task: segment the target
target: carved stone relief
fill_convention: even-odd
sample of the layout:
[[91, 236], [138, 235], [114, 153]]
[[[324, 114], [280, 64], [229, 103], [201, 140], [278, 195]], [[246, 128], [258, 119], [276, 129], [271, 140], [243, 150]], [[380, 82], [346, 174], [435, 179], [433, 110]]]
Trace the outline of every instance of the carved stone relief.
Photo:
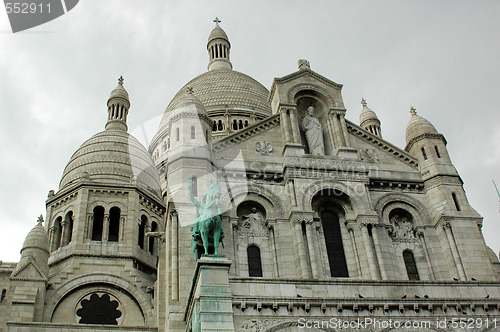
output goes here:
[[397, 210], [392, 211], [390, 217], [390, 221], [392, 225], [388, 230], [388, 232], [393, 242], [419, 242], [415, 234], [415, 227], [411, 215], [400, 209], [395, 209]]
[[255, 151], [263, 154], [270, 154], [273, 150], [272, 144], [269, 142], [261, 141], [257, 141], [255, 144]]
[[238, 214], [238, 220], [236, 234], [240, 236], [268, 237], [269, 233], [268, 227], [268, 223], [265, 216], [265, 211], [262, 211], [262, 208], [256, 205], [246, 205], [242, 207]]
[[370, 162], [378, 162], [379, 160], [378, 156], [375, 150], [371, 149], [363, 149], [359, 151], [359, 157], [361, 161]]

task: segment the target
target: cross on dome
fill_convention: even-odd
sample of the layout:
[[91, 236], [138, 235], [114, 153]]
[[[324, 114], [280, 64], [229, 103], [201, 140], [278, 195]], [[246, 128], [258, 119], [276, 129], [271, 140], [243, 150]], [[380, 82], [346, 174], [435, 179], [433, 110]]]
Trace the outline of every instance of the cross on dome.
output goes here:
[[218, 24], [221, 23], [221, 20], [217, 17], [212, 21], [216, 23], [216, 26], [220, 25]]
[[410, 111], [410, 112], [412, 115], [416, 115], [417, 114], [416, 111], [416, 107], [415, 109], [412, 105]]
[[122, 85], [123, 87], [124, 79], [122, 75], [121, 75], [118, 80], [119, 85]]
[[361, 103], [363, 107], [367, 106], [367, 103], [365, 98], [362, 98], [362, 99]]

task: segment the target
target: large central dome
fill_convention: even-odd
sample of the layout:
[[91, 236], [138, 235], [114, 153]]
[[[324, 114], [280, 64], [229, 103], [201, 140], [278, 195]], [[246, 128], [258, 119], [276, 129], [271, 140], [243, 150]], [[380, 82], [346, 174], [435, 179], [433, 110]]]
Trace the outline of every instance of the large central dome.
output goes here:
[[235, 110], [243, 110], [271, 115], [271, 107], [267, 100], [269, 92], [264, 86], [254, 79], [249, 76], [239, 72], [231, 70], [213, 70], [198, 76], [186, 84], [175, 96], [168, 106], [162, 120], [162, 125], [168, 116], [168, 113], [175, 108], [177, 104], [183, 100], [187, 94], [187, 87], [193, 88], [193, 93], [200, 101], [209, 113], [213, 111], [230, 109]]

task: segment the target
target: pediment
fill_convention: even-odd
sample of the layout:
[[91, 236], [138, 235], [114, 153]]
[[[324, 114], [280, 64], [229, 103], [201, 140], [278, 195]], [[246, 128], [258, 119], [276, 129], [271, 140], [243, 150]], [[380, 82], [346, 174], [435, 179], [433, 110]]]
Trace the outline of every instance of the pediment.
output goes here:
[[280, 78], [274, 78], [268, 99], [271, 105], [292, 105], [296, 104], [298, 97], [301, 93], [307, 92], [311, 97], [321, 99], [327, 108], [341, 109], [345, 109], [341, 95], [342, 85], [335, 82], [309, 69], [303, 69]]
[[347, 128], [350, 135], [357, 139], [362, 141], [362, 147], [356, 146], [359, 156], [362, 161], [373, 162], [380, 162], [380, 153], [388, 154], [396, 160], [409, 166], [414, 169], [418, 169], [418, 160], [407, 152], [378, 136], [374, 135], [348, 120], [346, 120]]
[[32, 259], [30, 259], [25, 262], [19, 265], [14, 271], [11, 275], [11, 279], [22, 280], [42, 281], [46, 281], [47, 277], [43, 274]]

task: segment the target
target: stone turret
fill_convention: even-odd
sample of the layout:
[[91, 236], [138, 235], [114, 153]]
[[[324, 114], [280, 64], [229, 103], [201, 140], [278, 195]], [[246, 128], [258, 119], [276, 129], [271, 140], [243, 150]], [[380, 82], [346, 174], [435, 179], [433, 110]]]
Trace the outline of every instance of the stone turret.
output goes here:
[[223, 29], [219, 25], [220, 21], [217, 17], [213, 21], [217, 24], [210, 34], [208, 41], [207, 48], [209, 55], [210, 63], [209, 61], [208, 69], [209, 71], [216, 70], [232, 70], [232, 65], [230, 61], [230, 50], [231, 46], [227, 35]]
[[360, 115], [360, 126], [364, 129], [377, 136], [382, 137], [381, 130], [381, 124], [375, 112], [368, 108], [366, 100], [363, 98], [361, 102], [363, 107], [362, 111]]
[[111, 93], [107, 103], [108, 109], [108, 120], [106, 125], [106, 129], [115, 129], [127, 131], [127, 119], [128, 111], [130, 107], [130, 102], [128, 93], [123, 86], [124, 80], [122, 76], [118, 80], [118, 85]]

